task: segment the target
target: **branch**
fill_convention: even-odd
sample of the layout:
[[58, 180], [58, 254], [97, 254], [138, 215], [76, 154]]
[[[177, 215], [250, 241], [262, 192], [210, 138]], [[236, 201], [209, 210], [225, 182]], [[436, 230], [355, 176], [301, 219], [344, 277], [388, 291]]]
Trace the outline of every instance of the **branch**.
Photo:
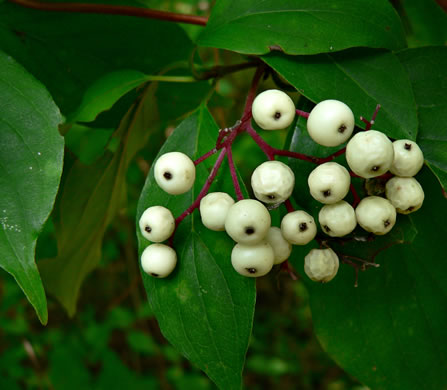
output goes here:
[[137, 7], [101, 4], [75, 3], [63, 3], [43, 2], [32, 0], [7, 0], [9, 1], [23, 7], [45, 11], [88, 13], [99, 14], [107, 14], [131, 16], [169, 21], [174, 22], [198, 25], [205, 26], [208, 20], [207, 17], [169, 12]]

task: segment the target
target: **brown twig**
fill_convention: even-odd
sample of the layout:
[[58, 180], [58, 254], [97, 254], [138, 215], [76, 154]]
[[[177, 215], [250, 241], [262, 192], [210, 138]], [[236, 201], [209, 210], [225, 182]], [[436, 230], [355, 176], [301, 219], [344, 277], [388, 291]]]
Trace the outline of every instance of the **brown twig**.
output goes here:
[[102, 4], [74, 3], [62, 3], [44, 2], [32, 0], [8, 0], [11, 2], [20, 6], [37, 10], [73, 13], [106, 14], [129, 16], [162, 20], [166, 21], [190, 24], [205, 26], [207, 24], [208, 18], [203, 16], [183, 14], [130, 6]]

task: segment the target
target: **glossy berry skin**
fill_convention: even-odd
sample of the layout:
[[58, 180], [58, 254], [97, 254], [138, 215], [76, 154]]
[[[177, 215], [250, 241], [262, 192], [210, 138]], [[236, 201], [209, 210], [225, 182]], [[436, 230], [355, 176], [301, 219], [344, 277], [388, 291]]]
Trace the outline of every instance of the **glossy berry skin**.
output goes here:
[[396, 209], [387, 199], [375, 196], [370, 196], [361, 200], [355, 211], [358, 224], [366, 231], [379, 235], [383, 235], [387, 233], [392, 229], [396, 222]]
[[337, 146], [347, 141], [352, 134], [355, 124], [354, 115], [350, 108], [344, 103], [337, 100], [326, 100], [317, 104], [312, 110], [307, 120], [307, 129], [310, 137], [317, 143], [324, 146]]
[[237, 202], [229, 208], [226, 220], [225, 221], [225, 230], [233, 240], [239, 243], [250, 245], [256, 244], [262, 241], [266, 236], [271, 225], [271, 218], [267, 209], [263, 204], [256, 200], [250, 199], [245, 199]]
[[207, 194], [201, 201], [199, 207], [202, 222], [208, 229], [216, 231], [221, 231], [225, 230], [225, 222], [229, 209], [235, 202], [231, 196], [226, 193], [222, 192], [216, 192]]
[[274, 204], [283, 202], [289, 198], [292, 193], [295, 182], [294, 172], [285, 164], [279, 161], [267, 161], [258, 166], [254, 171], [251, 178], [251, 184], [256, 198], [265, 203]]
[[408, 214], [418, 210], [422, 206], [424, 199], [424, 192], [419, 182], [412, 177], [405, 178], [399, 177], [394, 177], [388, 181], [386, 185], [386, 197], [396, 209], [397, 212], [401, 214]]
[[322, 203], [327, 204], [333, 204], [343, 199], [349, 191], [351, 181], [349, 173], [347, 169], [341, 165], [335, 162], [327, 162], [316, 167], [310, 174], [308, 178], [308, 184], [310, 192], [313, 198]]
[[332, 249], [328, 248], [329, 249], [312, 249], [309, 253], [305, 258], [304, 270], [307, 276], [312, 280], [318, 282], [326, 283], [333, 279], [336, 275], [338, 271], [339, 267], [339, 259], [336, 253]]
[[177, 256], [175, 251], [170, 247], [166, 245], [162, 244], [152, 244], [147, 247], [143, 252], [141, 256], [141, 265], [145, 273], [154, 277], [159, 278], [164, 278], [171, 274], [175, 268], [177, 261]]
[[175, 220], [170, 210], [162, 206], [154, 206], [145, 210], [140, 218], [139, 223], [141, 234], [149, 241], [158, 243], [164, 241], [170, 237], [174, 231], [175, 227]]
[[357, 222], [354, 208], [350, 204], [342, 200], [330, 205], [326, 205], [319, 211], [319, 221], [322, 231], [326, 234], [332, 237], [342, 237], [350, 233], [355, 229]]
[[281, 222], [281, 230], [283, 235], [286, 240], [292, 244], [297, 245], [305, 245], [315, 238], [317, 231], [316, 225], [313, 217], [309, 214], [302, 210], [299, 210], [286, 214], [283, 218]]
[[404, 177], [411, 177], [417, 174], [422, 167], [424, 162], [424, 157], [422, 152], [419, 146], [415, 142], [410, 140], [403, 139], [401, 140], [397, 140], [393, 142], [394, 155], [394, 159], [392, 164], [390, 168], [390, 172], [397, 176]]
[[354, 173], [363, 178], [370, 178], [379, 176], [387, 172], [391, 167], [394, 157], [394, 150], [391, 142], [385, 134], [375, 130], [370, 130], [357, 133], [348, 143], [346, 149], [346, 159], [349, 166]]
[[186, 154], [179, 152], [169, 152], [159, 157], [155, 164], [154, 171], [154, 177], [158, 185], [166, 192], [172, 195], [182, 194], [190, 190], [193, 184], [194, 184], [196, 171], [194, 163]]
[[288, 259], [291, 253], [292, 249], [292, 245], [286, 240], [282, 234], [281, 229], [277, 227], [271, 227], [269, 230], [265, 240], [270, 244], [273, 249], [274, 253], [274, 265], [279, 264], [283, 262]]
[[278, 130], [287, 128], [292, 123], [296, 113], [294, 104], [290, 97], [285, 93], [279, 90], [271, 89], [273, 90], [267, 90], [257, 95], [252, 104], [252, 115], [254, 120], [259, 127], [265, 130]]
[[267, 274], [272, 269], [274, 262], [274, 252], [271, 246], [267, 242], [263, 241], [254, 245], [246, 245], [238, 243], [233, 248], [231, 256], [231, 261], [234, 269], [240, 274], [247, 277], [259, 277]]

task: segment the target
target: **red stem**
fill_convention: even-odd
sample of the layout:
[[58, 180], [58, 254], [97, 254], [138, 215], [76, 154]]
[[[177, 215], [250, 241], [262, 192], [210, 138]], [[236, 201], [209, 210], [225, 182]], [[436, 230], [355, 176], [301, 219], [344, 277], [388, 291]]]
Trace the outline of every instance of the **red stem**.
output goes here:
[[322, 158], [317, 158], [317, 159], [316, 163], [319, 164], [325, 163], [331, 161], [337, 157], [345, 153], [346, 151], [346, 147], [345, 147], [326, 157]]
[[252, 114], [251, 112], [252, 104], [255, 98], [257, 89], [262, 76], [264, 74], [265, 68], [264, 66], [259, 66], [257, 69], [252, 81], [252, 83], [249, 92], [248, 92], [244, 108], [244, 111], [241, 120], [241, 125], [249, 121], [247, 120], [251, 119]]
[[182, 220], [187, 216], [192, 213], [195, 209], [199, 207], [201, 199], [206, 195], [211, 185], [214, 180], [223, 161], [226, 154], [226, 149], [223, 149], [219, 155], [214, 166], [213, 166], [212, 170], [200, 192], [193, 203], [176, 219], [176, 228]]
[[366, 124], [365, 129], [365, 131], [367, 131], [371, 129], [375, 122], [375, 119], [377, 115], [379, 110], [380, 110], [381, 106], [382, 105], [378, 104], [377, 105], [370, 121], [369, 121], [362, 116], [361, 115], [360, 120]]
[[295, 211], [295, 210], [292, 204], [291, 203], [290, 199], [287, 199], [284, 203], [284, 204], [286, 208], [289, 213]]
[[296, 113], [297, 115], [302, 117], [307, 118], [309, 117], [310, 113], [297, 109], [296, 108]]
[[212, 155], [214, 155], [217, 151], [217, 149], [215, 147], [208, 152], [203, 155], [194, 161], [194, 165], [196, 166], [205, 160]]
[[274, 154], [275, 149], [265, 142], [261, 136], [255, 131], [251, 125], [250, 123], [246, 128], [246, 131], [250, 136], [256, 143], [265, 154], [269, 160], [273, 160], [275, 152]]
[[235, 168], [234, 162], [233, 160], [231, 146], [229, 146], [225, 148], [227, 155], [229, 166], [230, 172], [234, 187], [236, 195], [238, 201], [244, 199], [239, 182]]
[[68, 12], [103, 14], [121, 15], [155, 19], [181, 23], [191, 24], [205, 26], [209, 18], [200, 16], [175, 13], [144, 8], [128, 6], [101, 4], [77, 3], [69, 3], [45, 2], [30, 0], [8, 0], [11, 2], [23, 7], [45, 11]]

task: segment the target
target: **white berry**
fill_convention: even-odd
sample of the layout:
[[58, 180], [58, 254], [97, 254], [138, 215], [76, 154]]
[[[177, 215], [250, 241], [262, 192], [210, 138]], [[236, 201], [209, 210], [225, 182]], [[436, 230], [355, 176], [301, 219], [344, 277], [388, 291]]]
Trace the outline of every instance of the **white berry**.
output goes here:
[[180, 152], [169, 152], [159, 157], [155, 164], [154, 172], [154, 176], [157, 183], [163, 190], [170, 194], [175, 195], [184, 193], [190, 190], [193, 184], [194, 184], [196, 171], [193, 161], [186, 155]]
[[339, 267], [339, 259], [336, 253], [332, 249], [328, 248], [329, 249], [313, 249], [306, 255], [305, 260], [304, 268], [305, 272], [310, 279], [314, 281], [323, 283], [328, 282], [334, 278], [338, 271]]
[[145, 210], [141, 216], [139, 222], [140, 231], [147, 240], [158, 243], [166, 240], [171, 236], [175, 228], [175, 220], [170, 210], [162, 206], [154, 206]]
[[279, 264], [283, 262], [288, 259], [290, 255], [292, 250], [292, 246], [284, 237], [282, 233], [280, 228], [276, 227], [271, 227], [269, 230], [265, 240], [270, 244], [273, 249], [274, 253], [274, 264]]
[[354, 173], [364, 178], [370, 178], [382, 175], [388, 171], [394, 159], [394, 151], [392, 143], [385, 134], [375, 130], [358, 132], [348, 143], [346, 149], [346, 159], [349, 166]]
[[400, 178], [402, 177], [394, 177], [388, 181], [386, 185], [386, 197], [396, 209], [397, 212], [403, 214], [409, 214], [419, 209], [422, 205], [424, 198], [424, 192], [419, 182], [412, 177]]
[[419, 146], [415, 142], [410, 140], [402, 139], [393, 142], [394, 155], [394, 159], [390, 170], [392, 174], [402, 177], [411, 177], [417, 174], [422, 167], [424, 162], [424, 157], [422, 152]]
[[383, 235], [389, 232], [395, 224], [396, 220], [396, 210], [389, 200], [375, 196], [370, 196], [361, 200], [356, 209], [356, 216], [358, 224], [365, 230], [373, 233], [377, 235]]
[[263, 204], [256, 200], [250, 199], [245, 199], [237, 202], [229, 208], [226, 220], [225, 221], [225, 229], [232, 239], [237, 242], [250, 245], [256, 244], [262, 241], [266, 236], [271, 224], [271, 218], [267, 209]]
[[281, 221], [281, 230], [284, 238], [292, 244], [297, 245], [305, 245], [315, 238], [317, 231], [316, 225], [313, 217], [306, 212], [301, 210], [299, 210], [286, 214]]
[[294, 174], [290, 167], [279, 161], [267, 161], [258, 166], [254, 171], [251, 178], [251, 184], [256, 198], [265, 203], [275, 204], [283, 202], [291, 196], [295, 182]]
[[315, 168], [310, 174], [308, 178], [308, 183], [310, 192], [313, 198], [322, 203], [327, 204], [335, 203], [344, 198], [349, 191], [351, 181], [349, 173], [347, 169], [341, 165], [335, 162], [327, 162]]
[[143, 252], [141, 256], [141, 264], [144, 272], [152, 276], [159, 278], [164, 278], [168, 276], [174, 269], [176, 265], [177, 261], [177, 256], [175, 251], [170, 247], [166, 245], [162, 244], [152, 244], [146, 248]]
[[259, 277], [268, 273], [272, 268], [274, 264], [274, 252], [270, 244], [264, 241], [260, 242], [260, 243], [253, 245], [236, 244], [232, 250], [231, 261], [234, 269], [241, 275], [249, 277]]
[[337, 203], [323, 206], [319, 213], [319, 222], [323, 232], [332, 237], [342, 237], [352, 232], [357, 224], [355, 212], [353, 207], [345, 201], [342, 200]]
[[210, 193], [203, 198], [200, 203], [200, 209], [199, 207], [202, 222], [208, 229], [216, 231], [221, 231], [225, 230], [225, 222], [229, 209], [235, 202], [231, 196], [226, 193], [222, 192], [213, 192], [215, 193]]
[[252, 104], [252, 116], [258, 126], [265, 130], [278, 130], [287, 128], [292, 122], [295, 116], [295, 105], [289, 96], [285, 93], [279, 90], [267, 90], [257, 95]]
[[312, 110], [307, 120], [307, 127], [310, 137], [317, 143], [324, 146], [337, 146], [347, 141], [351, 135], [353, 131], [355, 123], [354, 115], [350, 108], [343, 102], [335, 100], [326, 100], [317, 104]]

